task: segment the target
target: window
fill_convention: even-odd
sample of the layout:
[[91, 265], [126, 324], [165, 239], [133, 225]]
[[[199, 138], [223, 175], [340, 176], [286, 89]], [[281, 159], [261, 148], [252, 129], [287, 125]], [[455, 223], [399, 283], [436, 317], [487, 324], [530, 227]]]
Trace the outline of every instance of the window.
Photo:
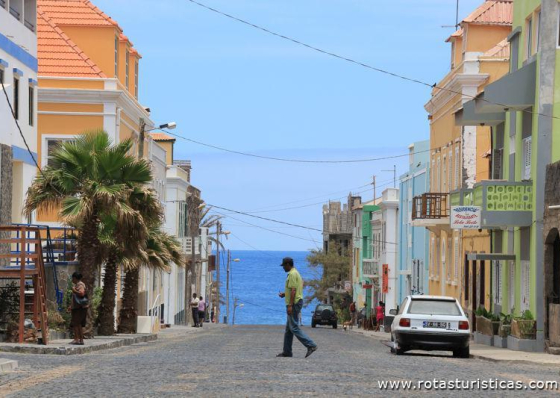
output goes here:
[[412, 299], [406, 314], [433, 315], [461, 316], [462, 314], [455, 300], [444, 300], [422, 299]]
[[443, 168], [442, 172], [443, 176], [442, 183], [442, 192], [447, 192], [447, 173], [448, 175], [447, 168], [447, 157], [445, 156], [443, 156], [442, 166]]
[[47, 150], [45, 155], [43, 155], [43, 165], [52, 166], [52, 160], [51, 158], [55, 151], [65, 142], [69, 141], [73, 141], [73, 137], [69, 136], [71, 137], [65, 138], [47, 138], [45, 141]]
[[29, 125], [32, 126], [34, 125], [34, 89], [31, 85], [29, 88]]
[[441, 253], [440, 238], [437, 238], [436, 241], [436, 252], [437, 250], [436, 260], [435, 267], [436, 265], [435, 272], [436, 278], [439, 279], [440, 271], [440, 257]]
[[432, 159], [431, 170], [431, 182], [432, 188], [431, 186], [432, 191], [436, 192], [435, 185], [435, 177], [436, 173], [435, 166], [435, 159]]
[[135, 65], [135, 96], [138, 100], [138, 89], [139, 71], [139, 64], [136, 60]]
[[442, 239], [441, 244], [441, 261], [442, 273], [442, 277], [444, 276], [444, 272], [447, 272], [447, 264], [446, 260], [447, 254], [447, 250], [446, 239]]
[[530, 137], [523, 139], [523, 162], [522, 179], [527, 180], [531, 179], [531, 163], [532, 141], [532, 137], [528, 136]]
[[526, 58], [530, 58], [533, 53], [533, 23], [532, 18], [528, 18], [526, 24]]
[[118, 53], [119, 41], [119, 37], [117, 36], [115, 36], [115, 50], [114, 48], [115, 56], [115, 69], [114, 73], [115, 77], [118, 77]]
[[503, 178], [502, 170], [504, 169], [502, 168], [503, 162], [503, 148], [498, 148], [500, 149], [494, 149], [493, 154], [492, 162], [493, 170], [492, 179], [496, 179], [498, 180]]
[[469, 261], [466, 253], [465, 252], [464, 261], [464, 292], [465, 300], [469, 301]]
[[127, 48], [125, 56], [125, 84], [127, 89], [129, 89], [129, 52]]
[[513, 312], [513, 310], [515, 306], [515, 262], [510, 260], [509, 263], [509, 306], [510, 312]]
[[536, 14], [535, 35], [535, 52], [538, 52], [540, 47], [540, 40], [541, 20], [541, 10], [538, 10]]
[[19, 120], [19, 79], [15, 77], [14, 77], [13, 98], [13, 107], [14, 115], [15, 119]]
[[521, 262], [521, 301], [520, 305], [521, 307], [521, 311], [529, 310], [530, 306], [530, 261], [525, 260]]
[[454, 159], [455, 165], [455, 189], [459, 189], [460, 185], [460, 167], [461, 169], [459, 152], [459, 147], [458, 145], [455, 149], [455, 155]]
[[453, 176], [452, 169], [453, 165], [452, 160], [452, 150], [449, 150], [448, 161], [448, 190], [451, 191], [452, 189], [452, 182]]
[[454, 241], [454, 281], [457, 282], [459, 278], [460, 258], [461, 258], [460, 253], [459, 238], [455, 236]]
[[434, 278], [433, 277], [435, 274], [435, 238], [433, 237], [431, 238], [430, 249], [430, 278]]
[[434, 192], [440, 192], [441, 190], [440, 182], [441, 180], [441, 170], [440, 157], [438, 157], [437, 160], [437, 168], [436, 172], [437, 172], [436, 178], [436, 182], [435, 187], [436, 191]]
[[500, 305], [502, 304], [502, 269], [501, 262], [499, 261], [494, 261], [494, 297], [494, 303]]

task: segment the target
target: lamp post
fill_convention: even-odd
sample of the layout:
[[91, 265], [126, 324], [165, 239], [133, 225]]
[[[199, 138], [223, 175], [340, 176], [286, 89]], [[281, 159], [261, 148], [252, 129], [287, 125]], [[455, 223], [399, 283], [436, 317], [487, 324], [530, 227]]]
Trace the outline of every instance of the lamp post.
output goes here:
[[220, 276], [220, 245], [221, 247], [220, 238], [221, 235], [228, 235], [231, 233], [228, 231], [221, 231], [222, 224], [218, 221], [216, 224], [216, 235], [217, 245], [216, 258], [217, 266], [216, 264], [217, 270], [217, 295], [215, 315], [216, 323], [219, 323], [220, 305], [220, 283], [221, 285]]
[[234, 303], [233, 314], [232, 325], [236, 324], [235, 323], [235, 319], [236, 309], [237, 307], [241, 308], [244, 307], [244, 304], [238, 304], [238, 298], [234, 298]]
[[144, 154], [144, 147], [145, 133], [155, 130], [167, 129], [170, 130], [175, 129], [178, 125], [174, 122], [169, 122], [150, 129], [146, 129], [146, 124], [144, 119], [140, 117], [140, 122], [139, 141], [138, 154], [139, 158], [142, 158]]
[[[229, 320], [230, 310], [230, 267], [232, 259], [231, 258], [231, 253], [229, 249], [228, 252], [228, 256], [226, 282], [226, 315], [224, 323], [227, 324]], [[234, 262], [240, 262], [240, 259], [233, 259]]]

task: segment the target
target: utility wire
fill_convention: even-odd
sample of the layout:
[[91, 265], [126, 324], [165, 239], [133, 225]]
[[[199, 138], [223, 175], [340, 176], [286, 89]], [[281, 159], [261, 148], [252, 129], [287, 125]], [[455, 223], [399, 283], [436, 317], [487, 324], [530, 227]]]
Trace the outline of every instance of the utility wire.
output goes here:
[[[157, 130], [161, 130], [172, 136], [203, 146], [226, 152], [255, 158], [271, 160], [283, 162], [306, 163], [334, 164], [345, 163], [361, 163], [400, 158], [409, 156], [410, 153], [398, 155], [374, 158], [360, 159], [334, 160], [323, 160], [301, 159], [282, 158], [260, 155], [244, 152], [229, 149], [210, 144], [205, 143], [176, 134], [164, 129], [155, 129]], [[431, 152], [431, 148], [430, 150], [419, 151], [414, 153]]]
[[[441, 91], [445, 91], [473, 99], [477, 99], [478, 95], [470, 95], [451, 89], [439, 86], [435, 83], [431, 84], [424, 81], [406, 76], [370, 65], [363, 62], [352, 59], [308, 44], [298, 40], [273, 31], [216, 9], [194, 0], [187, 0], [190, 2], [203, 8], [231, 19], [256, 29], [307, 48], [314, 51], [372, 70], [392, 77]], [[560, 120], [560, 117], [536, 112], [527, 109], [520, 111], [532, 114]], [[503, 107], [507, 109], [510, 106], [490, 101], [483, 98], [478, 98], [482, 101], [486, 103]]]

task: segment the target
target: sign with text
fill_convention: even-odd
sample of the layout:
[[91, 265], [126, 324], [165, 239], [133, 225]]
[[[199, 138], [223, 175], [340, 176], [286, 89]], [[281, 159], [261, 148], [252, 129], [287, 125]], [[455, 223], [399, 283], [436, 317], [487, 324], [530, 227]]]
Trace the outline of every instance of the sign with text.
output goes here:
[[451, 206], [451, 229], [481, 229], [481, 206]]
[[368, 290], [373, 288], [373, 284], [363, 284], [362, 287], [363, 289]]
[[383, 264], [382, 284], [382, 293], [386, 294], [389, 290], [389, 285], [388, 281], [389, 275], [389, 268], [388, 264]]

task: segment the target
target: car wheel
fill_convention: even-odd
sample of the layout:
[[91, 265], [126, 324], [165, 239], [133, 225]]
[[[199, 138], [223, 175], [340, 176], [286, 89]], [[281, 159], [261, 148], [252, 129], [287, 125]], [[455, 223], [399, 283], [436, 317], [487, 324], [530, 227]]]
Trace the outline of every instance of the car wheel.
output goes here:
[[466, 346], [468, 347], [461, 348], [453, 351], [453, 355], [454, 357], [463, 358], [470, 358], [470, 347]]
[[396, 355], [403, 355], [407, 350], [407, 348], [403, 347], [398, 347], [394, 349]]
[[333, 323], [332, 327], [333, 325], [333, 329], [337, 329], [337, 323], [335, 323], [337, 322]]

